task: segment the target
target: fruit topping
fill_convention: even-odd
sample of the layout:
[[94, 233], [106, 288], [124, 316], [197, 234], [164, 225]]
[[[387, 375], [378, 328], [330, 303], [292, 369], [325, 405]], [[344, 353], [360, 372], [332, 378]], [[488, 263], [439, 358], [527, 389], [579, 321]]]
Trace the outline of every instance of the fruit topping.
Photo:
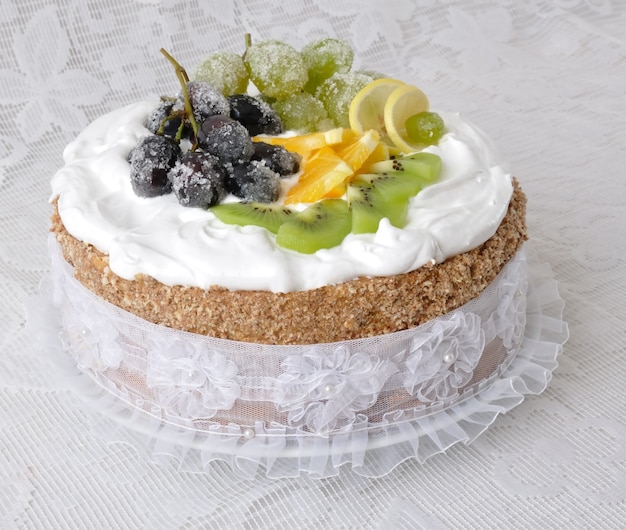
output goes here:
[[325, 146], [318, 150], [305, 160], [305, 170], [295, 185], [288, 190], [284, 200], [284, 204], [307, 203], [312, 203], [321, 199], [352, 176], [354, 171], [331, 147]]
[[[348, 233], [375, 232], [384, 217], [395, 227], [404, 227], [410, 198], [439, 178], [442, 160], [436, 155], [420, 151], [424, 146], [439, 142], [445, 130], [440, 115], [429, 111], [428, 97], [418, 88], [374, 71], [351, 70], [354, 54], [348, 43], [330, 38], [313, 41], [299, 51], [284, 42], [268, 40], [252, 44], [248, 35], [243, 56], [230, 52], [214, 52], [197, 67], [193, 82], [174, 57], [161, 50], [174, 68], [181, 88], [177, 97], [164, 97], [147, 117], [146, 126], [153, 135], [141, 139], [129, 155], [133, 190], [144, 198], [172, 192], [183, 206], [210, 208], [224, 223], [261, 226], [276, 234], [277, 245], [306, 254], [338, 245]], [[250, 82], [260, 92], [256, 96], [246, 93]], [[240, 201], [219, 204], [229, 193]], [[298, 174], [296, 182], [281, 179]], [[295, 131], [297, 135], [282, 135], [286, 131]]]
[[334, 125], [328, 118], [328, 114], [322, 102], [309, 93], [304, 92], [302, 93], [294, 94], [284, 99], [275, 102], [273, 106], [280, 117], [284, 125], [287, 130], [293, 130], [303, 133], [313, 132], [330, 128]]
[[230, 111], [230, 117], [243, 125], [248, 131], [251, 136], [256, 136], [261, 134], [272, 135], [278, 135], [282, 133], [284, 128], [281, 119], [275, 110], [266, 102], [261, 99], [245, 94], [237, 93], [229, 97]]
[[422, 189], [438, 179], [441, 167], [441, 161], [438, 156], [430, 153], [418, 153], [412, 158], [406, 158], [374, 164], [369, 168], [373, 173], [361, 174], [347, 185], [347, 198], [352, 214], [352, 233], [372, 233], [377, 231], [381, 219], [387, 218], [392, 225], [400, 228], [404, 226], [405, 222], [409, 199], [417, 194]]
[[238, 122], [226, 116], [220, 115], [216, 115], [208, 118], [201, 123], [197, 138], [198, 144], [204, 151], [213, 155], [223, 162], [232, 164], [245, 162], [249, 161], [254, 151], [254, 146], [251, 138], [246, 128]]
[[302, 91], [308, 79], [307, 69], [301, 54], [293, 47], [283, 42], [276, 40], [266, 40], [249, 45], [244, 55], [244, 62], [249, 73], [251, 80], [260, 92], [267, 96], [281, 99]]
[[224, 203], [213, 207], [211, 211], [224, 223], [242, 226], [253, 225], [262, 227], [275, 234], [281, 225], [295, 215], [295, 212], [289, 208], [276, 205], [263, 204], [251, 202], [240, 202], [236, 203]]
[[235, 94], [245, 93], [248, 87], [249, 79], [247, 70], [241, 56], [233, 52], [225, 51], [219, 51], [212, 54], [197, 66], [194, 75], [195, 80], [202, 81], [211, 85], [225, 96], [229, 96]]
[[354, 53], [350, 45], [344, 41], [333, 38], [324, 38], [309, 43], [304, 46], [301, 51], [302, 56], [307, 69], [308, 77], [308, 81], [304, 89], [313, 94], [319, 86], [327, 79], [336, 73], [346, 73], [350, 71], [354, 57]]
[[399, 87], [404, 85], [403, 81], [387, 78], [381, 78], [369, 83], [356, 94], [351, 103], [349, 109], [349, 119], [350, 127], [356, 131], [361, 133], [371, 129], [377, 130], [386, 141], [387, 139], [384, 118], [384, 111], [385, 105], [391, 93]]
[[408, 118], [418, 113], [429, 110], [429, 100], [422, 90], [412, 85], [404, 85], [391, 92], [385, 104], [384, 111], [384, 122], [386, 131], [392, 143], [405, 153], [409, 153], [417, 151], [423, 146], [408, 137], [406, 129], [406, 122]]
[[[377, 131], [370, 129], [363, 134], [357, 136], [353, 139], [338, 145], [334, 148], [340, 158], [346, 162], [354, 172], [360, 169], [377, 149], [381, 145], [380, 140], [380, 136]], [[383, 155], [387, 152], [383, 149], [379, 156]]]
[[[409, 174], [423, 186], [434, 183], [439, 177], [442, 165], [441, 158], [433, 153], [423, 152], [419, 152], [396, 159], [377, 162], [369, 166], [368, 171], [374, 173], [405, 173]], [[417, 193], [418, 189], [413, 194]]]
[[351, 229], [351, 214], [347, 202], [340, 199], [326, 199], [315, 203], [294, 215], [288, 220], [279, 226], [276, 236], [276, 242], [279, 246], [302, 253], [309, 254], [313, 253], [320, 249], [330, 248], [340, 244]]
[[349, 118], [349, 109], [352, 101], [359, 91], [372, 81], [372, 77], [354, 72], [338, 73], [333, 75], [322, 83], [315, 94], [322, 102], [330, 118], [337, 127], [342, 127], [346, 128], [350, 127]]
[[189, 136], [191, 131], [189, 125], [184, 122], [184, 112], [179, 110], [174, 109], [175, 100], [166, 98], [162, 98], [160, 102], [147, 117], [146, 126], [150, 132], [176, 139]]
[[169, 193], [171, 189], [171, 184], [168, 175], [169, 170], [173, 167], [181, 153], [179, 145], [173, 139], [163, 136], [152, 135], [141, 138], [138, 143], [132, 150], [129, 156], [130, 166], [130, 181], [135, 194], [141, 197], [153, 197]]
[[333, 146], [347, 141], [354, 138], [355, 134], [352, 130], [343, 128], [334, 128], [329, 130], [288, 137], [261, 137], [254, 140], [261, 141], [274, 145], [280, 145], [286, 148], [287, 150], [292, 151], [304, 156], [308, 155], [310, 152], [326, 146]]
[[182, 206], [208, 208], [220, 202], [225, 194], [225, 171], [223, 166], [217, 158], [207, 153], [189, 151], [180, 157], [168, 174], [174, 194]]
[[260, 161], [251, 161], [247, 163], [235, 165], [226, 180], [227, 191], [247, 202], [271, 203], [277, 201], [280, 193], [280, 176]]
[[444, 122], [440, 115], [434, 112], [425, 111], [413, 115], [408, 118], [405, 123], [406, 133], [410, 140], [421, 144], [428, 145], [436, 144], [441, 138], [444, 132]]
[[262, 162], [273, 171], [277, 173], [282, 177], [293, 175], [299, 171], [302, 157], [294, 152], [289, 151], [282, 146], [278, 145], [273, 145], [257, 140], [254, 144], [254, 152], [252, 156], [252, 160], [257, 160]]
[[[198, 123], [201, 123], [208, 118], [216, 115], [229, 116], [230, 112], [230, 105], [227, 98], [213, 86], [201, 81], [191, 81], [186, 84], [186, 89], [193, 112], [193, 116]], [[177, 106], [182, 109], [185, 105], [184, 94], [181, 90], [178, 97]]]

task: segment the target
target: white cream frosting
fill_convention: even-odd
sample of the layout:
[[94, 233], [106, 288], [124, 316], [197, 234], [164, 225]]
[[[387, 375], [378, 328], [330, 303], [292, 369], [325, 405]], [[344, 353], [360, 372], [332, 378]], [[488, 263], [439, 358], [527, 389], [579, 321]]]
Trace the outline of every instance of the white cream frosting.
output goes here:
[[143, 124], [156, 99], [130, 105], [101, 117], [88, 126], [64, 151], [65, 165], [52, 178], [52, 199], [57, 197], [60, 216], [69, 233], [108, 254], [111, 270], [122, 278], [133, 279], [139, 274], [150, 276], [165, 284], [204, 287], [216, 285], [235, 290], [266, 290], [284, 292], [311, 289], [360, 277], [394, 275], [409, 272], [429, 262], [439, 262], [480, 245], [494, 234], [506, 212], [512, 192], [511, 178], [488, 137], [458, 114], [440, 112], [446, 125], [446, 133], [437, 145], [426, 149], [442, 158], [441, 180], [425, 189], [410, 201], [407, 225], [400, 230], [383, 219], [376, 234], [349, 234], [339, 246], [307, 255], [276, 247], [273, 235], [264, 229], [253, 226], [239, 227], [222, 223], [210, 211], [180, 206], [172, 194], [154, 198], [138, 198], [131, 188], [127, 155], [140, 137], [150, 134]]

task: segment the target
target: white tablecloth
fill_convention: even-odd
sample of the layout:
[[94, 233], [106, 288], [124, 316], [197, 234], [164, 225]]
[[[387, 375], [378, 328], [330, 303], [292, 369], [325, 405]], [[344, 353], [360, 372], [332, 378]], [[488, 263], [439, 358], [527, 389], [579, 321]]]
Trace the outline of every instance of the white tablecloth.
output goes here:
[[[408, 0], [248, 2], [148, 0], [3, 0], [0, 10], [0, 528], [618, 528], [626, 527], [626, 304], [626, 117], [626, 6], [622, 0], [432, 1], [415, 3]], [[335, 478], [273, 480], [260, 475], [251, 481], [235, 476], [226, 465], [213, 464], [208, 473], [196, 474], [154, 461], [132, 444], [111, 443], [106, 435], [112, 420], [94, 413], [58, 375], [59, 352], [43, 349], [26, 328], [25, 302], [32, 301], [49, 267], [46, 244], [49, 215], [50, 176], [62, 163], [62, 149], [88, 122], [104, 112], [146, 96], [176, 91], [176, 78], [158, 50], [163, 46], [190, 69], [215, 48], [241, 50], [245, 31], [258, 40], [274, 36], [299, 47], [312, 39], [329, 35], [347, 39], [355, 46], [357, 66], [387, 73], [423, 87], [435, 109], [460, 110], [496, 139], [528, 196], [528, 224], [535, 251], [554, 269], [571, 334], [548, 389], [501, 417], [471, 446], [458, 445], [422, 464], [409, 460], [382, 479], [367, 479], [346, 471]]]

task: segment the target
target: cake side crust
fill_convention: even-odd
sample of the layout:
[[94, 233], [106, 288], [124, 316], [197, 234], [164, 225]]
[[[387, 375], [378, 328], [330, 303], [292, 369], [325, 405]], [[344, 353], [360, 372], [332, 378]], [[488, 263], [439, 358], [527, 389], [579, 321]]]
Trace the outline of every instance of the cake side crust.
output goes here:
[[527, 238], [525, 218], [526, 198], [518, 183], [514, 179], [514, 191], [505, 217], [494, 235], [483, 244], [470, 251], [450, 258], [441, 264], [427, 265], [409, 273], [386, 277], [361, 278], [312, 290], [283, 293], [264, 291], [234, 291], [219, 287], [205, 289], [177, 285], [171, 287], [144, 275], [131, 281], [119, 277], [110, 270], [107, 256], [91, 245], [77, 240], [67, 232], [55, 207], [51, 229], [60, 245], [65, 259], [73, 266], [76, 278], [88, 289], [109, 302], [146, 320], [176, 329], [231, 340], [268, 344], [308, 344], [341, 341], [385, 334], [416, 326], [459, 307], [477, 296], [490, 284]]

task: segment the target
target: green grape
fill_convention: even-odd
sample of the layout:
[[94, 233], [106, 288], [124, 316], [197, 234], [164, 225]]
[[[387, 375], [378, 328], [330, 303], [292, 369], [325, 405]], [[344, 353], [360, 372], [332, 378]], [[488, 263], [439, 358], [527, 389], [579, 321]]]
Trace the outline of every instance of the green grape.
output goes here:
[[275, 40], [267, 40], [249, 46], [244, 56], [244, 62], [249, 73], [250, 78], [259, 91], [266, 96], [280, 99], [301, 91], [308, 80], [307, 70], [302, 57], [300, 53], [288, 44]]
[[426, 111], [410, 116], [405, 123], [406, 132], [409, 138], [413, 141], [427, 145], [432, 145], [438, 143], [444, 132], [444, 122], [440, 115], [434, 112], [428, 112]]
[[249, 76], [242, 58], [234, 52], [222, 51], [211, 55], [198, 65], [194, 75], [194, 79], [208, 83], [212, 85], [224, 95], [229, 96], [235, 94], [245, 93], [247, 89], [249, 80]]
[[375, 80], [389, 77], [389, 76], [383, 73], [377, 71], [371, 70], [357, 70], [356, 73], [366, 75], [372, 78], [372, 80]]
[[310, 42], [302, 48], [301, 53], [308, 72], [309, 79], [304, 89], [313, 94], [321, 83], [336, 73], [345, 73], [350, 71], [354, 57], [354, 53], [349, 44], [342, 40], [331, 38], [326, 38]]
[[373, 80], [370, 76], [353, 72], [334, 74], [321, 84], [316, 93], [317, 98], [321, 100], [330, 118], [337, 127], [349, 128], [349, 110], [350, 104], [359, 91]]
[[328, 118], [327, 113], [321, 101], [310, 94], [304, 92], [299, 94], [294, 94], [283, 100], [278, 101], [273, 104], [273, 107], [280, 117], [286, 130], [293, 130], [302, 133], [314, 132], [321, 129], [324, 123]]

